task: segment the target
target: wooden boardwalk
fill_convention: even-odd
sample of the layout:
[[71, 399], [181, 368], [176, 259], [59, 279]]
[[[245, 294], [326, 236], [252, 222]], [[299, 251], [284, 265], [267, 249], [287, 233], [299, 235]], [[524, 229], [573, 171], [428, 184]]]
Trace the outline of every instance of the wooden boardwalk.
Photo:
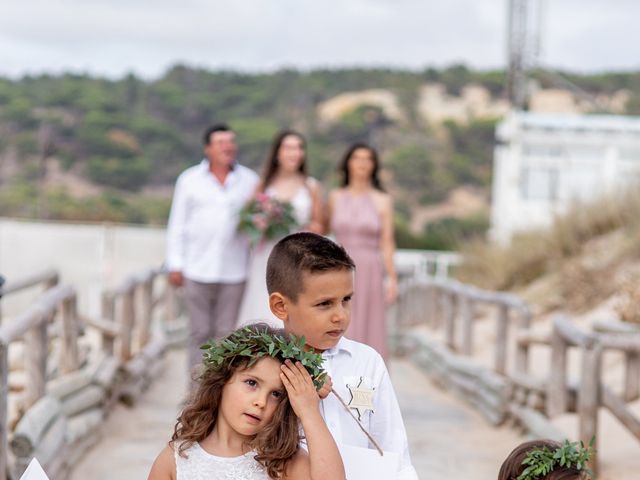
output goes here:
[[[421, 479], [446, 478], [450, 480], [490, 480], [496, 478], [500, 464], [512, 448], [522, 440], [514, 431], [505, 428], [496, 429], [487, 424], [479, 414], [458, 399], [433, 387], [422, 373], [408, 361], [397, 359], [391, 363], [391, 372], [403, 413], [411, 447], [412, 458]], [[70, 480], [129, 480], [146, 478], [152, 461], [170, 437], [186, 383], [185, 370], [185, 354], [183, 350], [169, 351], [164, 361], [167, 366], [133, 409], [118, 405], [101, 430], [102, 438], [91, 451], [81, 460], [72, 473]]]

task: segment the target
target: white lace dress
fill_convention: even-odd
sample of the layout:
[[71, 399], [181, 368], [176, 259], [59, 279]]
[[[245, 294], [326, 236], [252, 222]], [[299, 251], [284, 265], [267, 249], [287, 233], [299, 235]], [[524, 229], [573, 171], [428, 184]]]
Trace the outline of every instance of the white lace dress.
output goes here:
[[[282, 322], [271, 313], [268, 303], [268, 294], [266, 286], [266, 268], [269, 255], [274, 246], [280, 239], [262, 242], [255, 247], [252, 253], [251, 262], [249, 273], [237, 324], [238, 327], [257, 322], [265, 322], [277, 328], [282, 328]], [[313, 203], [309, 185], [316, 181], [308, 177], [307, 184], [299, 189], [290, 201], [294, 210], [294, 215], [299, 226], [304, 227], [310, 223]], [[275, 198], [279, 198], [273, 189], [267, 187], [266, 194]]]
[[176, 464], [177, 480], [269, 480], [266, 469], [253, 458], [257, 454], [253, 451], [238, 457], [220, 457], [207, 453], [197, 442], [185, 451], [187, 458], [178, 455], [177, 449], [174, 450]]

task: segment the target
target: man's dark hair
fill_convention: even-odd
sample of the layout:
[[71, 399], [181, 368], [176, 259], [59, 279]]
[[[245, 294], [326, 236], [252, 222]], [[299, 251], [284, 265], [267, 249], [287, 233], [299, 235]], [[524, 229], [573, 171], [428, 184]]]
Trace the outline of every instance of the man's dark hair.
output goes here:
[[268, 259], [266, 275], [267, 289], [269, 293], [278, 292], [295, 302], [303, 289], [303, 273], [316, 273], [343, 270], [353, 270], [355, 266], [354, 262], [342, 246], [323, 236], [308, 232], [302, 232], [289, 235], [278, 242], [273, 249]]
[[212, 133], [221, 132], [231, 131], [231, 128], [226, 124], [216, 124], [209, 127], [205, 132], [203, 136], [203, 142], [205, 146], [209, 145]]

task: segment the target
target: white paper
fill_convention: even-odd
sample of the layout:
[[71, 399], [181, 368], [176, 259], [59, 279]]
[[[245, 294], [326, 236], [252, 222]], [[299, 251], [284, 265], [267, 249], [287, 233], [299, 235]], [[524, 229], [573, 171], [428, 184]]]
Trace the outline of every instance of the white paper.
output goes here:
[[34, 457], [29, 464], [27, 468], [23, 474], [20, 478], [20, 480], [49, 480], [45, 472], [40, 464], [36, 458]]
[[396, 479], [399, 465], [399, 454], [385, 451], [382, 457], [377, 450], [351, 446], [347, 445], [338, 445], [345, 468], [347, 480], [391, 480]]

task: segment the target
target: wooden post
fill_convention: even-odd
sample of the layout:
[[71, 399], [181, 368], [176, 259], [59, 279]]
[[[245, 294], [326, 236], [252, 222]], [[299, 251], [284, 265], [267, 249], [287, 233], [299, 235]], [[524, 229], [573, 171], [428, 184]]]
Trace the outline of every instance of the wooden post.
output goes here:
[[460, 293], [458, 296], [458, 302], [462, 324], [461, 327], [462, 338], [461, 345], [461, 353], [464, 355], [471, 356], [473, 352], [473, 305], [468, 296], [464, 293]]
[[167, 281], [165, 295], [165, 321], [168, 323], [175, 321], [178, 317], [178, 299], [177, 288], [171, 284]]
[[[529, 343], [525, 344], [518, 344], [516, 348], [515, 365], [515, 371], [521, 373], [528, 373], [529, 355]], [[522, 308], [518, 313], [518, 328], [520, 331], [529, 329], [531, 321], [531, 311], [527, 308]]]
[[410, 297], [412, 314], [411, 325], [417, 325], [422, 324], [425, 320], [425, 313], [421, 306], [422, 301], [421, 296], [421, 286], [415, 280], [414, 283], [411, 296]]
[[135, 309], [134, 300], [135, 288], [134, 284], [130, 284], [129, 286], [122, 296], [121, 309], [122, 307], [121, 324], [122, 329], [121, 336], [120, 355], [123, 362], [128, 361], [132, 356], [131, 346], [132, 342], [132, 337], [135, 318]]
[[42, 318], [38, 323], [31, 328], [25, 335], [25, 368], [27, 375], [27, 381], [25, 391], [25, 406], [28, 408], [44, 395], [46, 383], [47, 359], [48, 348], [47, 341], [47, 322]]
[[76, 306], [77, 299], [75, 295], [66, 299], [62, 303], [62, 339], [61, 372], [64, 374], [77, 370], [79, 365], [78, 342], [78, 324]]
[[0, 480], [7, 480], [8, 466], [7, 456], [8, 448], [8, 397], [9, 393], [8, 380], [9, 361], [8, 358], [8, 346], [0, 341]]
[[[115, 323], [115, 300], [114, 296], [106, 292], [104, 292], [102, 296], [102, 300], [101, 311], [102, 319], [110, 321]], [[114, 355], [114, 338], [103, 334], [101, 339], [102, 349], [106, 354], [110, 355]]]
[[411, 281], [408, 286], [405, 298], [404, 299], [404, 310], [405, 314], [403, 318], [405, 325], [409, 325], [414, 324], [415, 320], [414, 298], [415, 292], [415, 286], [413, 281]]
[[509, 309], [508, 305], [502, 303], [498, 305], [498, 314], [496, 327], [497, 329], [496, 333], [495, 356], [495, 365], [494, 367], [497, 374], [506, 375], [507, 353], [507, 345], [509, 322]]
[[151, 334], [151, 327], [153, 312], [153, 288], [154, 276], [151, 274], [141, 286], [142, 304], [141, 303], [142, 309], [140, 323], [140, 327], [139, 348], [142, 349], [149, 341]]
[[566, 412], [568, 408], [567, 369], [567, 359], [568, 347], [555, 322], [551, 339], [551, 356], [549, 380], [547, 386], [547, 404], [546, 408], [547, 414], [550, 418]]
[[624, 400], [629, 402], [637, 399], [640, 393], [640, 355], [636, 352], [627, 352], [625, 355], [625, 360], [626, 364], [625, 373]]
[[5, 283], [6, 280], [5, 279], [1, 274], [0, 276], [0, 326], [2, 323], [2, 303], [3, 291], [3, 287]]
[[428, 325], [434, 328], [437, 327], [437, 307], [436, 303], [435, 287], [431, 284], [426, 284], [424, 288], [424, 300], [426, 317], [426, 321]]
[[58, 285], [59, 281], [59, 278], [57, 272], [56, 274], [52, 276], [48, 279], [45, 282], [45, 291], [50, 289], [53, 288]]
[[441, 290], [442, 309], [445, 325], [445, 340], [446, 344], [450, 349], [455, 351], [455, 314], [452, 296], [452, 294], [445, 290]]
[[[582, 362], [581, 383], [579, 388], [578, 397], [579, 435], [584, 444], [588, 445], [591, 440], [595, 435], [597, 440], [598, 422], [598, 412], [601, 394], [600, 389], [602, 347], [596, 342], [586, 346], [582, 350]], [[590, 463], [593, 471], [597, 474], [598, 463], [596, 453]], [[593, 446], [597, 449], [597, 444]]]

